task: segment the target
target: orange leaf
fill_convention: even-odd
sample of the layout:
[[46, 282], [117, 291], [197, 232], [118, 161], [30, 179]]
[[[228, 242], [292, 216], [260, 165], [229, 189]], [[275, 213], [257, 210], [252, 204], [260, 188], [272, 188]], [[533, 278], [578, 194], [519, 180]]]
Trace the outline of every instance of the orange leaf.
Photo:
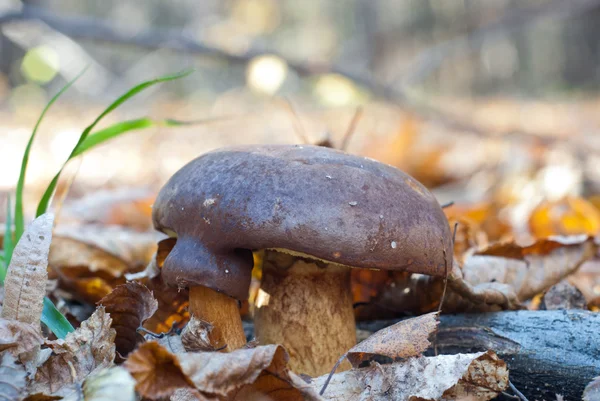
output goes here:
[[600, 212], [592, 203], [580, 198], [568, 197], [561, 200], [552, 202], [548, 201], [537, 206], [532, 213], [529, 220], [529, 226], [533, 235], [538, 238], [543, 238], [555, 235], [575, 235], [580, 234], [595, 235], [600, 233]]

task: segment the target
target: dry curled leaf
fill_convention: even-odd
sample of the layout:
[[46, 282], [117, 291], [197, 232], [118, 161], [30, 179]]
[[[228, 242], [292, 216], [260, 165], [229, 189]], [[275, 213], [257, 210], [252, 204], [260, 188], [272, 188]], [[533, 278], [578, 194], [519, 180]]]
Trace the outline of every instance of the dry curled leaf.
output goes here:
[[436, 331], [439, 324], [438, 315], [437, 311], [428, 314], [402, 321], [378, 331], [365, 340], [350, 349], [347, 353], [347, 358], [354, 367], [358, 367], [363, 362], [371, 359], [376, 355], [385, 356], [394, 360], [403, 359], [420, 355], [431, 345], [429, 338]]
[[209, 323], [200, 319], [196, 319], [193, 315], [190, 320], [183, 330], [181, 336], [181, 341], [187, 352], [210, 351], [214, 351], [214, 348], [209, 337], [213, 326]]
[[2, 352], [0, 355], [0, 399], [8, 401], [16, 401], [21, 399], [21, 395], [26, 385], [26, 374], [25, 367], [22, 365], [16, 364], [14, 358], [10, 353]]
[[[327, 400], [344, 401], [368, 400], [372, 401], [397, 400], [455, 400], [462, 399], [489, 400], [496, 397], [508, 387], [508, 370], [505, 363], [491, 351], [473, 354], [443, 355], [432, 357], [421, 357], [411, 358], [405, 361], [384, 365], [373, 363], [369, 367], [342, 372], [334, 375], [322, 397]], [[313, 380], [310, 385], [314, 389], [320, 389], [326, 381], [326, 375]]]
[[38, 348], [44, 341], [38, 326], [13, 320], [0, 318], [0, 352], [6, 351], [16, 357], [24, 353], [28, 353]]
[[129, 356], [124, 365], [136, 381], [136, 389], [138, 393], [144, 397], [151, 399], [158, 399], [170, 396], [177, 389], [188, 388], [193, 389], [194, 387], [192, 382], [183, 372], [179, 361], [176, 355], [168, 351], [167, 349], [155, 342], [146, 342], [133, 352]]
[[50, 245], [52, 238], [52, 230], [54, 218], [52, 214], [47, 213], [35, 219], [27, 228], [14, 249], [13, 254], [4, 283], [5, 291], [2, 313], [2, 318], [17, 320], [21, 322], [38, 325], [41, 317], [46, 288], [48, 257]]
[[158, 307], [158, 303], [149, 289], [145, 286], [136, 282], [130, 282], [116, 288], [98, 303], [104, 306], [107, 313], [109, 313], [112, 319], [112, 326], [116, 331], [116, 338], [115, 340], [116, 348], [120, 355], [125, 356], [132, 351], [139, 342], [143, 340], [142, 336], [136, 331], [141, 327], [144, 322], [154, 314]]
[[462, 268], [464, 279], [474, 286], [484, 283], [501, 283], [510, 285], [521, 302], [530, 298], [557, 283], [574, 272], [586, 261], [592, 258], [598, 249], [593, 238], [584, 236], [558, 237], [537, 241], [532, 245], [521, 247], [513, 243], [494, 245], [468, 258]]
[[35, 381], [30, 389], [30, 393], [42, 393], [48, 395], [55, 395], [73, 383], [80, 383], [90, 374], [98, 369], [109, 367], [113, 363], [115, 356], [115, 348], [114, 341], [116, 333], [111, 327], [111, 318], [105, 311], [103, 307], [98, 307], [92, 316], [73, 332], [68, 334], [64, 340], [59, 340], [47, 343], [54, 353], [39, 367], [35, 376]]
[[294, 400], [319, 399], [312, 389], [305, 389], [306, 383], [287, 368], [288, 355], [281, 346], [273, 345], [261, 346], [250, 349], [241, 349], [229, 353], [207, 352], [172, 354], [155, 342], [149, 342], [144, 344], [131, 354], [125, 365], [137, 382], [137, 391], [144, 397], [155, 399], [173, 395], [177, 389], [185, 388], [198, 391], [204, 398], [224, 400], [242, 400], [253, 399], [260, 394], [267, 394], [274, 399]]
[[583, 401], [600, 401], [600, 376], [595, 378], [592, 382], [587, 385], [584, 391], [582, 398]]

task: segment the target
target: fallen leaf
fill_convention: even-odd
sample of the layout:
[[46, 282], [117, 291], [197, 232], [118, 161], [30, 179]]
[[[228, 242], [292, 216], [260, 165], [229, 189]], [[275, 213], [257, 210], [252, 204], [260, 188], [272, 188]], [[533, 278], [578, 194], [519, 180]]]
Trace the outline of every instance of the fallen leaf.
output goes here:
[[394, 360], [403, 359], [420, 355], [431, 345], [429, 338], [436, 331], [439, 324], [438, 315], [437, 311], [428, 314], [404, 320], [378, 331], [365, 340], [350, 349], [347, 353], [347, 357], [353, 367], [357, 367], [363, 362], [371, 359], [377, 355], [385, 356]]
[[109, 313], [112, 319], [112, 323], [111, 327], [116, 330], [116, 337], [115, 339], [116, 349], [122, 357], [130, 353], [143, 338], [137, 331], [145, 321], [155, 313], [158, 307], [158, 303], [149, 289], [143, 285], [135, 282], [130, 282], [116, 288], [109, 294], [98, 302], [104, 306], [107, 313]]
[[95, 303], [112, 291], [117, 286], [125, 283], [125, 273], [135, 270], [127, 261], [111, 253], [92, 244], [88, 244], [72, 238], [64, 237], [55, 237], [50, 249], [49, 262], [51, 278], [58, 278], [60, 287], [69, 292], [76, 298], [83, 302]]
[[[373, 362], [369, 367], [342, 372], [334, 375], [322, 397], [327, 400], [347, 401], [370, 400], [368, 401], [401, 400], [456, 400], [460, 399], [489, 400], [496, 397], [508, 387], [508, 370], [505, 363], [491, 351], [472, 354], [442, 355], [431, 357], [417, 357], [391, 364], [382, 365]], [[320, 389], [327, 380], [327, 376], [320, 376], [309, 384], [314, 389]]]
[[62, 219], [73, 222], [86, 223], [113, 224], [130, 227], [140, 230], [147, 230], [152, 228], [151, 215], [151, 207], [154, 197], [154, 192], [144, 188], [131, 188], [127, 187], [115, 189], [95, 191], [79, 199], [71, 201], [64, 206]]
[[16, 357], [24, 353], [28, 353], [39, 348], [43, 341], [43, 338], [38, 325], [34, 325], [13, 320], [0, 318], [0, 352], [6, 351]]
[[182, 343], [186, 351], [190, 352], [207, 351], [214, 351], [215, 349], [212, 345], [211, 341], [209, 337], [213, 327], [210, 323], [196, 318], [193, 315], [190, 320], [182, 331], [181, 338]]
[[84, 401], [102, 401], [106, 400], [117, 401], [136, 401], [135, 388], [135, 381], [126, 369], [119, 367], [112, 367], [110, 368], [101, 370], [92, 375], [88, 376], [85, 380], [83, 386]]
[[110, 225], [84, 224], [86, 225], [59, 225], [55, 230], [55, 237], [63, 239], [70, 239], [78, 241], [85, 244], [93, 245], [123, 260], [131, 267], [142, 267], [147, 265], [156, 250], [156, 243], [166, 236], [158, 231], [151, 231], [141, 232], [120, 226]]
[[529, 222], [529, 227], [533, 235], [537, 238], [544, 238], [555, 235], [575, 235], [580, 234], [595, 235], [600, 233], [600, 211], [590, 202], [581, 198], [571, 197], [567, 197], [558, 201], [546, 201], [537, 206], [530, 215]]
[[16, 401], [21, 399], [21, 396], [24, 391], [26, 384], [26, 373], [24, 365], [16, 364], [14, 358], [10, 353], [2, 352], [0, 355], [0, 399], [10, 401]]
[[[266, 394], [274, 399], [295, 400], [319, 400], [318, 396], [306, 383], [287, 368], [288, 355], [282, 347], [277, 345], [260, 346], [252, 349], [240, 349], [230, 353], [208, 352], [173, 354], [155, 342], [149, 342], [142, 345], [130, 355], [125, 365], [137, 382], [137, 390], [142, 396], [152, 399], [157, 399], [175, 394], [176, 389], [198, 390], [199, 394], [209, 399], [237, 400], [258, 399], [253, 397]], [[190, 396], [189, 392], [185, 395]]]
[[574, 285], [570, 284], [567, 280], [563, 280], [549, 289], [543, 296], [539, 309], [544, 310], [560, 310], [583, 309], [587, 308], [586, 300], [582, 293]]
[[493, 245], [489, 248], [478, 252], [467, 259], [462, 267], [463, 278], [473, 286], [487, 283], [506, 284], [511, 286], [519, 301], [524, 301], [554, 285], [576, 271], [585, 262], [593, 257], [598, 248], [592, 237], [578, 236], [576, 237], [553, 238], [538, 241], [532, 245], [521, 247], [513, 243]]
[[176, 390], [170, 398], [170, 401], [214, 401], [218, 399], [214, 397], [208, 398], [195, 389], [182, 388]]
[[583, 401], [600, 401], [600, 376], [595, 378], [592, 382], [587, 385], [582, 396]]
[[578, 288], [584, 295], [589, 306], [593, 306], [600, 307], [600, 259], [596, 257], [584, 263], [578, 271], [570, 275], [567, 280]]
[[42, 313], [48, 275], [47, 270], [49, 249], [52, 238], [52, 231], [54, 215], [47, 213], [35, 219], [26, 229], [14, 249], [13, 254], [4, 283], [5, 292], [2, 313], [2, 318], [15, 320], [25, 323], [39, 325]]
[[103, 307], [98, 307], [92, 316], [73, 332], [68, 334], [64, 340], [53, 341], [47, 344], [54, 353], [38, 368], [34, 382], [29, 390], [30, 393], [42, 393], [48, 395], [61, 395], [60, 391], [75, 383], [80, 383], [89, 375], [97, 370], [108, 367], [113, 363], [115, 356], [115, 348], [114, 341], [116, 333], [111, 327], [111, 318], [105, 311]]
[[124, 365], [136, 381], [136, 390], [142, 396], [153, 400], [167, 397], [173, 394], [176, 389], [188, 388], [193, 389], [194, 385], [190, 378], [184, 374], [180, 363], [176, 355], [170, 352], [165, 348], [156, 342], [146, 342], [133, 352], [129, 356]]

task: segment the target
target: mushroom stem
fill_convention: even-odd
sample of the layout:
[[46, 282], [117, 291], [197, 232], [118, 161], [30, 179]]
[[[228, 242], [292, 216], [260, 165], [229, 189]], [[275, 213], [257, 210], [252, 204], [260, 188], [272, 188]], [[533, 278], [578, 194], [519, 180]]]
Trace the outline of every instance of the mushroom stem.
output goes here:
[[214, 326], [210, 334], [211, 342], [215, 349], [222, 349], [227, 352], [233, 351], [242, 347], [246, 344], [246, 340], [240, 316], [238, 301], [224, 294], [207, 287], [201, 286], [190, 287], [189, 299], [190, 303], [190, 313], [198, 319], [208, 322]]
[[[319, 261], [304, 259], [288, 254], [275, 251], [267, 251], [264, 256], [261, 290], [268, 295], [268, 304], [258, 305], [255, 311], [255, 328], [257, 338], [260, 344], [283, 344], [290, 356], [290, 366], [293, 371], [315, 377], [329, 372], [340, 356], [356, 344], [355, 321], [353, 310], [350, 282], [350, 268]], [[350, 368], [347, 362], [340, 368], [345, 369]]]

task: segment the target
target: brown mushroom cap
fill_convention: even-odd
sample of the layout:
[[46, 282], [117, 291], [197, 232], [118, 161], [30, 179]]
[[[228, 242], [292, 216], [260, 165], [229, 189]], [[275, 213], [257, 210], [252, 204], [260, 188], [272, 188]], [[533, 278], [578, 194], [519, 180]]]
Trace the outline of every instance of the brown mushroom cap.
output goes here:
[[[190, 162], [175, 174], [162, 189], [153, 207], [153, 221], [157, 230], [178, 235], [177, 243], [165, 261], [162, 273], [166, 282], [180, 287], [202, 285], [225, 293], [240, 300], [247, 297], [252, 265], [251, 249], [284, 249], [309, 255], [319, 259], [353, 267], [408, 271], [440, 276], [452, 263], [451, 234], [446, 217], [433, 195], [416, 180], [394, 167], [366, 158], [323, 147], [301, 145], [255, 146], [225, 147], [206, 154]], [[444, 260], [445, 248], [448, 260]]]

